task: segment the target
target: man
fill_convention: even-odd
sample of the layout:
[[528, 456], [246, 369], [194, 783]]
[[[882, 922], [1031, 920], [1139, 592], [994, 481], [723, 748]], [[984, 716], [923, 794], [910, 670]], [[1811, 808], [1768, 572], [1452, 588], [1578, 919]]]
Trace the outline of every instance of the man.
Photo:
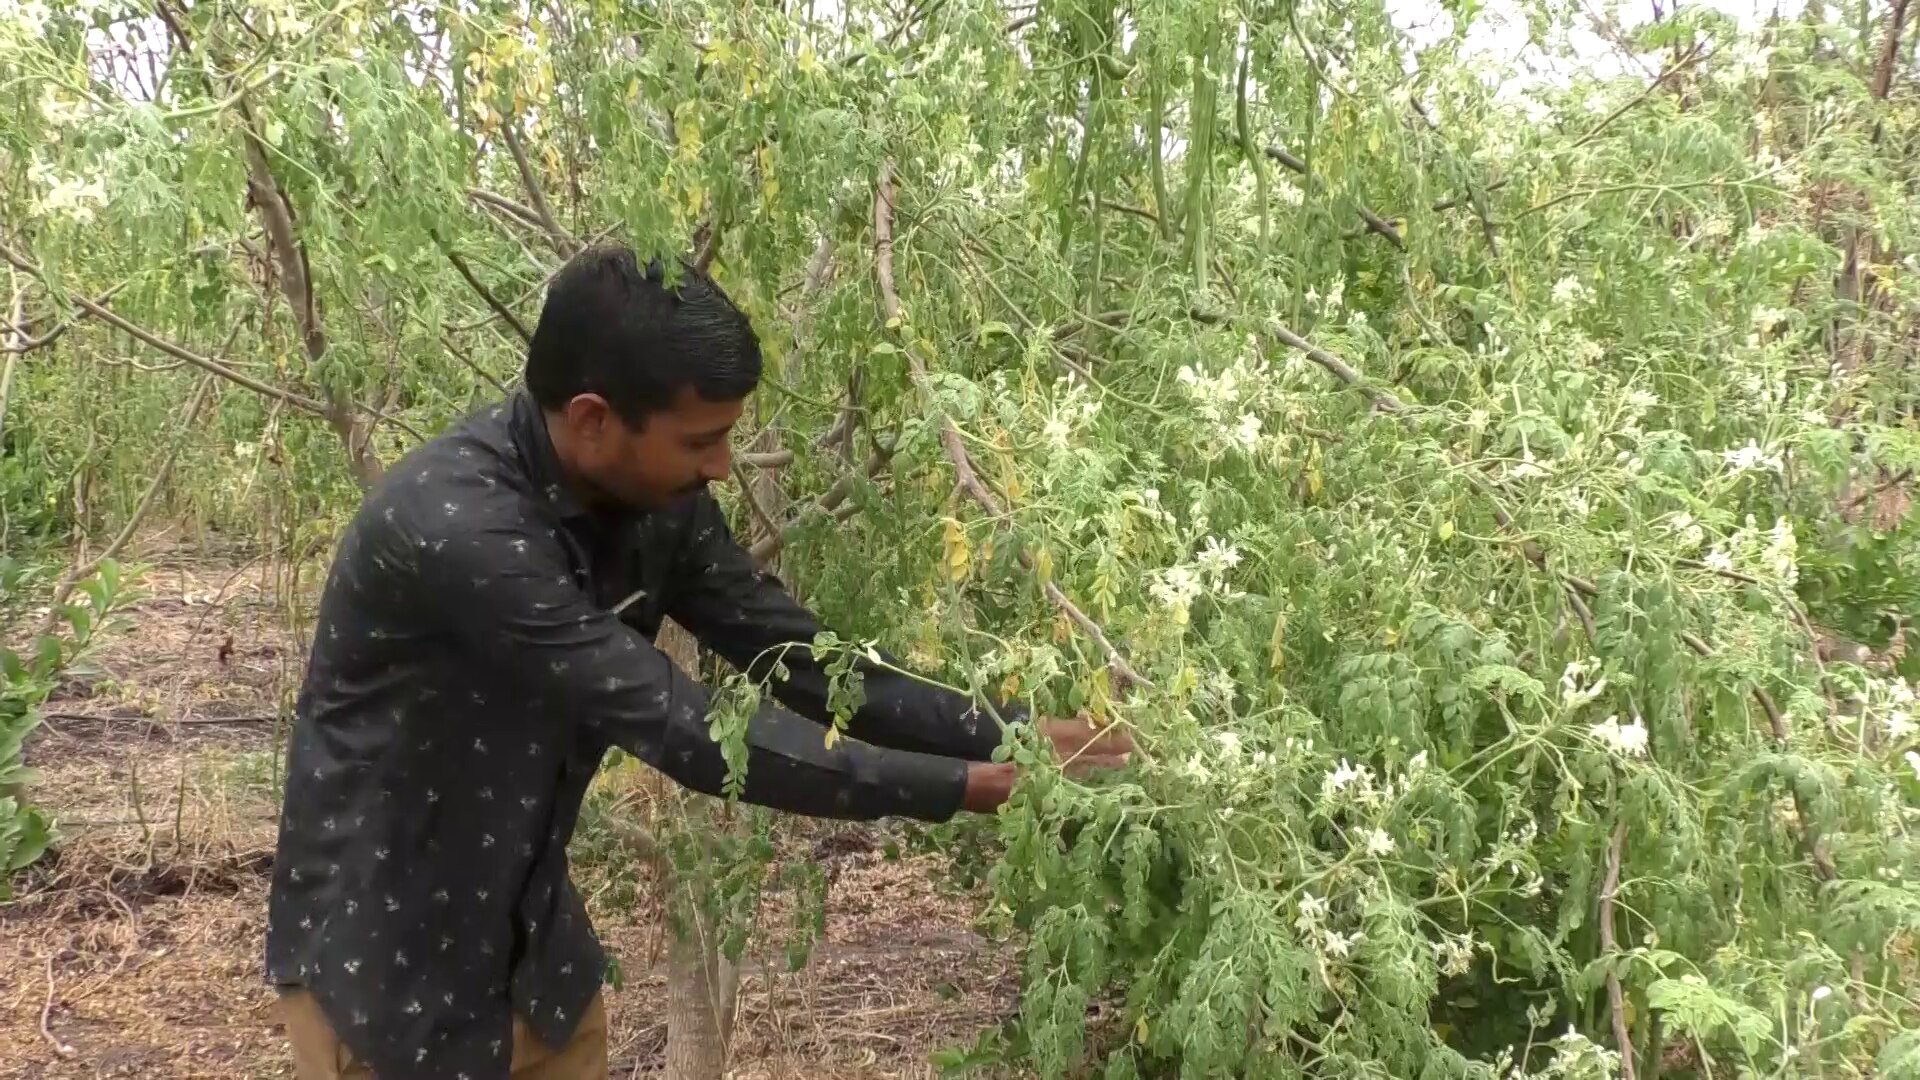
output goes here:
[[[325, 590], [289, 753], [289, 771], [270, 900], [266, 962], [301, 1077], [605, 1078], [607, 1065], [602, 952], [567, 871], [566, 850], [586, 788], [606, 750], [618, 745], [693, 790], [719, 794], [727, 769], [708, 729], [708, 693], [652, 645], [663, 617], [671, 617], [731, 664], [765, 678], [779, 645], [788, 676], [769, 688], [793, 713], [770, 705], [751, 723], [744, 801], [822, 818], [945, 820], [961, 809], [989, 813], [1009, 796], [1014, 769], [987, 761], [1002, 732], [967, 699], [872, 665], [864, 667], [865, 700], [842, 741], [825, 745], [827, 677], [807, 648], [819, 624], [737, 545], [706, 486], [730, 475], [729, 437], [760, 374], [761, 354], [749, 321], [712, 282], [692, 272], [674, 289], [624, 247], [597, 247], [574, 257], [553, 282], [527, 356], [523, 389], [410, 454], [369, 495], [343, 539]], [[1046, 731], [1062, 758], [1117, 765], [1132, 744], [1080, 722], [1047, 722]]]

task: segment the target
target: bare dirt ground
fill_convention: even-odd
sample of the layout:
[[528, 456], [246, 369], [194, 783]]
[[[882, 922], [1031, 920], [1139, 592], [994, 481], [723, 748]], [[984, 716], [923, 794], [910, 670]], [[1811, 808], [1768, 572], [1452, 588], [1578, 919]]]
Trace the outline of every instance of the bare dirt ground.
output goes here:
[[[281, 729], [304, 659], [304, 645], [288, 628], [285, 581], [267, 565], [159, 550], [144, 552], [143, 597], [125, 610], [131, 626], [113, 635], [47, 706], [48, 722], [28, 741], [27, 762], [41, 772], [33, 799], [59, 815], [64, 841], [17, 882], [15, 898], [0, 905], [0, 1078], [291, 1077], [284, 1037], [270, 1017], [271, 990], [261, 980], [266, 885], [272, 861]], [[931, 1077], [930, 1051], [970, 1039], [1008, 1014], [1016, 991], [1012, 953], [971, 932], [971, 904], [940, 889], [923, 859], [885, 859], [872, 829], [836, 827], [830, 839], [797, 837], [832, 863], [826, 937], [803, 972], [788, 975], [778, 954], [746, 965], [732, 1068], [733, 1077]], [[666, 1038], [660, 930], [646, 915], [596, 913], [600, 933], [627, 973], [622, 987], [607, 989], [614, 1077], [649, 1076], [659, 1069]]]

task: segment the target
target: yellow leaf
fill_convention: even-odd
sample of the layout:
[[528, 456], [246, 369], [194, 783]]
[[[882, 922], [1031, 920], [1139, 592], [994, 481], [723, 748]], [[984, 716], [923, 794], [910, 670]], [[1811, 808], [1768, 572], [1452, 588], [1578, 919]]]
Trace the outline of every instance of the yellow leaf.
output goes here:
[[1012, 699], [1018, 696], [1021, 683], [1019, 673], [1011, 673], [1006, 676], [1001, 685], [1002, 696], [1006, 699]]
[[835, 745], [841, 736], [840, 730], [836, 727], [829, 725], [826, 729], [824, 739], [825, 746], [830, 749]]
[[1070, 638], [1072, 630], [1070, 619], [1062, 612], [1053, 619], [1053, 639], [1055, 643], [1066, 643]]
[[1381, 137], [1378, 129], [1375, 128], [1369, 131], [1368, 142], [1369, 153], [1376, 154], [1380, 152], [1382, 145]]
[[1396, 627], [1388, 627], [1383, 635], [1385, 644], [1389, 647], [1395, 646], [1400, 639], [1400, 630]]
[[1088, 699], [1088, 712], [1092, 723], [1096, 726], [1106, 726], [1111, 691], [1111, 682], [1109, 670], [1103, 666], [1095, 671], [1090, 679]]
[[1141, 1045], [1146, 1045], [1149, 1030], [1147, 1020], [1144, 1014], [1136, 1020], [1133, 1034], [1135, 1042]]
[[1439, 524], [1437, 532], [1439, 539], [1443, 542], [1450, 540], [1455, 533], [1455, 523], [1450, 519]]
[[965, 533], [956, 519], [950, 517], [945, 520], [943, 561], [949, 579], [956, 582], [963, 580], [967, 575], [971, 560], [971, 549]]
[[804, 73], [811, 74], [819, 68], [815, 53], [810, 42], [803, 42], [796, 59], [797, 67]]
[[713, 43], [709, 50], [709, 58], [716, 68], [725, 67], [735, 56], [729, 43], [724, 40], [718, 40]]
[[1270, 669], [1277, 673], [1284, 669], [1284, 654], [1285, 634], [1287, 618], [1283, 611], [1276, 614], [1270, 641]]
[[1043, 585], [1052, 582], [1053, 562], [1050, 550], [1043, 546], [1038, 549], [1034, 557], [1034, 571]]
[[898, 316], [894, 316], [886, 320], [885, 327], [890, 330], [898, 330], [902, 324], [902, 319]]
[[1307, 475], [1307, 483], [1310, 495], [1317, 496], [1323, 488], [1324, 480], [1320, 469], [1317, 465], [1309, 467]]

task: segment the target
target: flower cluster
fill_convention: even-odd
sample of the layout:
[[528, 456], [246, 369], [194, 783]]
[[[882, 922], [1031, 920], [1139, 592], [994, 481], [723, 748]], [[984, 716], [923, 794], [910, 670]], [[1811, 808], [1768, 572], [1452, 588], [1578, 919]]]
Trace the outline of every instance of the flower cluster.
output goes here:
[[1243, 355], [1217, 376], [1207, 376], [1189, 365], [1180, 367], [1177, 377], [1196, 407], [1196, 413], [1206, 427], [1205, 444], [1209, 453], [1214, 456], [1229, 447], [1247, 455], [1258, 449], [1262, 435], [1262, 422], [1258, 410], [1264, 407], [1260, 399], [1271, 376], [1267, 362], [1263, 358], [1250, 363]]

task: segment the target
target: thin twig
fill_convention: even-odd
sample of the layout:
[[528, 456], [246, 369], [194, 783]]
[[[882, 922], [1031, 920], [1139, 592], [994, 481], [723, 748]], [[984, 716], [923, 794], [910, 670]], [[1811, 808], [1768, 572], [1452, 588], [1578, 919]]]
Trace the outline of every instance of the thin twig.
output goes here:
[[463, 258], [448, 245], [443, 245], [446, 256], [463, 278], [480, 296], [497, 317], [505, 321], [524, 343], [531, 344], [533, 335], [526, 327], [474, 274]]
[[1569, 146], [1568, 150], [1579, 149], [1595, 139], [1623, 115], [1648, 99], [1668, 80], [1703, 57], [1704, 40], [1697, 41], [1685, 54], [1665, 69], [1639, 94], [1610, 113]]
[[[850, 472], [843, 475], [810, 506], [799, 513], [783, 528], [753, 544], [749, 552], [756, 563], [765, 563], [795, 536], [817, 518], [827, 516], [838, 522], [857, 510], [857, 504], [846, 504], [856, 482], [856, 476]], [[876, 446], [866, 465], [865, 474], [870, 480], [884, 470], [891, 458], [892, 446]]]
[[119, 532], [101, 553], [89, 560], [72, 568], [55, 589], [48, 614], [40, 630], [44, 634], [57, 623], [62, 606], [80, 582], [93, 573], [106, 561], [115, 557], [131, 540], [145, 515], [151, 508], [171, 471], [179, 452], [195, 429], [198, 414], [210, 394], [213, 383], [211, 374], [203, 374], [182, 419], [173, 441], [139, 501]]
[[50, 952], [46, 959], [46, 971], [47, 993], [40, 1016], [39, 1030], [43, 1037], [60, 1057], [72, 1057], [75, 1053], [74, 1047], [59, 1040], [50, 1030], [50, 1016], [55, 998], [54, 956]]

